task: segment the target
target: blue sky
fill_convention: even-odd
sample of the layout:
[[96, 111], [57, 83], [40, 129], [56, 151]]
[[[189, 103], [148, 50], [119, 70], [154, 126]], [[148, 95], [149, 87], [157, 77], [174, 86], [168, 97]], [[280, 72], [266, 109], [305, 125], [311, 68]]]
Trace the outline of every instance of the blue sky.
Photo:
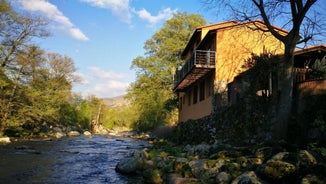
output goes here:
[[112, 97], [125, 94], [127, 86], [135, 80], [135, 73], [130, 68], [132, 60], [138, 56], [143, 56], [144, 52], [143, 47], [146, 40], [151, 38], [154, 33], [159, 30], [167, 19], [171, 18], [173, 13], [177, 11], [181, 12], [194, 13], [203, 15], [206, 20], [213, 23], [218, 22], [218, 18], [213, 10], [207, 12], [207, 7], [198, 0], [189, 0], [185, 1], [175, 0], [13, 0], [13, 5], [19, 11], [37, 15], [46, 18], [49, 22], [48, 30], [51, 32], [51, 36], [47, 38], [34, 41], [48, 52], [54, 52], [71, 57], [74, 61], [77, 68], [77, 74], [82, 78], [82, 84], [74, 84], [74, 91], [82, 94], [85, 96], [91, 94], [101, 97]]
[[[160, 29], [166, 20], [172, 17], [173, 13], [178, 11], [181, 12], [200, 14], [205, 18], [208, 23], [217, 23], [223, 21], [228, 20], [227, 14], [223, 14], [224, 9], [219, 9], [220, 17], [217, 16], [217, 11], [213, 8], [209, 8], [203, 2], [206, 0], [8, 0], [18, 11], [43, 17], [49, 21], [48, 30], [53, 34], [49, 37], [44, 39], [36, 39], [35, 42], [48, 52], [54, 52], [69, 56], [74, 60], [75, 64], [78, 69], [76, 73], [82, 78], [82, 83], [78, 84], [74, 84], [73, 90], [85, 96], [92, 94], [102, 98], [107, 97], [113, 97], [125, 94], [129, 84], [135, 80], [135, 72], [129, 69], [134, 58], [144, 55], [143, 47], [146, 40], [150, 39], [153, 34]], [[315, 6], [320, 9], [321, 14], [318, 18], [324, 21], [325, 11], [326, 10], [325, 3], [321, 0]], [[324, 37], [319, 39], [317, 43], [323, 43]]]

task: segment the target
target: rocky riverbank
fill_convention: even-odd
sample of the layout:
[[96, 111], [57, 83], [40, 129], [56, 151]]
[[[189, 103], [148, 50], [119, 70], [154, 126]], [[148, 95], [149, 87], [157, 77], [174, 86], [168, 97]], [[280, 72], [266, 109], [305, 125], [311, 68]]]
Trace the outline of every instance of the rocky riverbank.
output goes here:
[[193, 145], [177, 146], [163, 140], [158, 141], [154, 141], [152, 147], [136, 152], [130, 157], [124, 159], [119, 162], [116, 167], [116, 171], [126, 174], [133, 174], [137, 173], [142, 175], [148, 183], [188, 184], [189, 183], [223, 183], [241, 184], [245, 183], [249, 184], [268, 183], [326, 183], [326, 149], [315, 145], [304, 147], [291, 146], [285, 143], [254, 145], [240, 146], [242, 147], [220, 143], [216, 143], [212, 145], [205, 144]]
[[72, 137], [84, 135], [84, 136], [91, 137], [97, 134], [101, 135], [105, 135], [109, 138], [114, 137], [128, 138], [145, 140], [150, 136], [147, 134], [139, 134], [138, 132], [125, 128], [111, 129], [107, 129], [101, 125], [99, 126], [93, 126], [91, 130], [87, 130], [72, 126], [70, 127], [65, 126], [49, 127], [44, 128], [42, 131], [36, 131], [36, 132], [25, 130], [10, 130], [9, 135], [5, 135], [4, 137], [0, 137], [0, 144], [7, 144], [13, 142], [19, 141], [38, 140], [43, 140], [60, 139], [66, 137]]

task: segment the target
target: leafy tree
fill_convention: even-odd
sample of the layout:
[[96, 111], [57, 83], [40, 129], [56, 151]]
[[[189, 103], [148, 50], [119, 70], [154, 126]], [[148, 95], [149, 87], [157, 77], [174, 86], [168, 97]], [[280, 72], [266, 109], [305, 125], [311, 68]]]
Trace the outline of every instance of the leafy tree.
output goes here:
[[82, 128], [90, 128], [89, 125], [91, 121], [89, 106], [89, 103], [85, 100], [83, 100], [77, 108], [78, 110], [77, 122], [79, 122], [79, 124], [80, 124]]
[[138, 109], [139, 115], [134, 125], [134, 128], [143, 131], [147, 131], [165, 123], [166, 119], [173, 110], [173, 108], [167, 108], [166, 103], [174, 99], [174, 110], [176, 107], [176, 98], [172, 91], [172, 84], [174, 72], [178, 65], [183, 62], [180, 58], [181, 53], [186, 45], [194, 29], [199, 26], [204, 25], [205, 21], [202, 16], [194, 14], [176, 13], [171, 19], [166, 21], [162, 28], [158, 31], [148, 40], [144, 43], [145, 56], [140, 56], [134, 59], [130, 68], [135, 70], [137, 75], [136, 80], [130, 87], [128, 91], [128, 96], [133, 102], [134, 108]]
[[18, 108], [23, 102], [23, 98], [19, 98], [24, 96], [26, 86], [31, 77], [27, 77], [33, 64], [32, 63], [28, 63], [30, 58], [37, 57], [38, 53], [34, 52], [33, 46], [29, 45], [29, 41], [33, 38], [38, 37], [44, 37], [48, 35], [48, 33], [44, 28], [47, 23], [38, 18], [34, 18], [18, 15], [5, 0], [1, 0], [0, 3], [0, 76], [1, 80], [0, 85], [0, 103], [1, 107], [0, 114], [0, 132], [3, 132], [3, 127], [8, 118], [11, 114], [14, 111], [18, 112]]
[[246, 70], [240, 74], [241, 77], [245, 79], [248, 84], [248, 90], [244, 96], [252, 96], [256, 97], [258, 91], [262, 91], [262, 96], [268, 97], [267, 92], [270, 96], [270, 91], [268, 92], [266, 91], [270, 90], [269, 82], [271, 76], [270, 74], [275, 72], [275, 66], [278, 61], [280, 58], [279, 56], [268, 53], [266, 52], [259, 55], [257, 55], [253, 53], [251, 57], [247, 59], [242, 67], [242, 68]]
[[31, 40], [36, 37], [45, 37], [49, 35], [45, 29], [46, 23], [41, 19], [20, 15], [12, 9], [9, 3], [4, 0], [0, 0], [0, 136], [3, 132], [4, 128], [21, 126], [29, 129], [33, 131], [39, 131], [40, 127], [52, 125], [57, 126], [75, 126], [79, 125], [83, 128], [88, 128], [91, 120], [97, 118], [105, 118], [106, 107], [102, 105], [102, 100], [95, 98], [83, 99], [82, 97], [71, 93], [72, 85], [74, 82], [78, 82], [78, 78], [74, 75], [76, 68], [72, 59], [66, 56], [55, 53], [48, 53], [37, 46], [31, 44]]
[[71, 123], [77, 118], [73, 118], [75, 113], [68, 101], [73, 80], [69, 78], [76, 71], [72, 60], [67, 57], [52, 53], [45, 54], [45, 52], [32, 45], [28, 51], [17, 58], [16, 67], [19, 67], [19, 72], [14, 75], [17, 76], [15, 82], [15, 86], [17, 86], [16, 93], [11, 97], [15, 97], [10, 101], [13, 106], [8, 113], [15, 113], [15, 117], [22, 123], [28, 122], [36, 126], [44, 122], [53, 124], [56, 123]]
[[[270, 33], [284, 44], [284, 55], [278, 69], [279, 78], [283, 80], [279, 82], [279, 94], [274, 93], [274, 108], [273, 113], [275, 129], [275, 136], [279, 138], [285, 138], [286, 136], [288, 124], [288, 120], [291, 109], [293, 78], [293, 62], [294, 60], [293, 53], [296, 46], [301, 43], [306, 43], [324, 30], [323, 25], [324, 17], [322, 16], [324, 9], [322, 11], [323, 1], [313, 0], [249, 0], [251, 1], [243, 0], [240, 1], [226, 0], [219, 1], [215, 0], [207, 0], [205, 1], [214, 7], [227, 8], [234, 14], [236, 19], [242, 21], [248, 21], [256, 19], [263, 19], [267, 29], [257, 28]], [[271, 25], [278, 25], [283, 23], [280, 27], [288, 30], [288, 34], [282, 34], [274, 27]], [[320, 3], [318, 7], [318, 2]]]
[[312, 71], [310, 73], [310, 77], [313, 78], [326, 78], [326, 56], [325, 56], [320, 60], [321, 59], [316, 59], [316, 60], [312, 66]]

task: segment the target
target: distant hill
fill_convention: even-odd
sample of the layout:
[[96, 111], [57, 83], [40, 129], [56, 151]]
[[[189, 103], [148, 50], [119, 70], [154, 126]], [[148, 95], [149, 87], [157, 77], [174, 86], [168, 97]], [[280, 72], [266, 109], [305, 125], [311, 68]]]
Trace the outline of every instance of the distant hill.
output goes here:
[[116, 107], [125, 106], [130, 104], [130, 101], [126, 99], [125, 100], [125, 95], [123, 95], [119, 96], [110, 98], [103, 98], [104, 103], [110, 107]]

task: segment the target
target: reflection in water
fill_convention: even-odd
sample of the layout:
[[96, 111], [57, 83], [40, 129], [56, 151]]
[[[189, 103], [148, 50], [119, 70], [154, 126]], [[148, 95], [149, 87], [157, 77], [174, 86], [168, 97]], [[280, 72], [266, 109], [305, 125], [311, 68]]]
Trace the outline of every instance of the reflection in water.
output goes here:
[[50, 141], [38, 141], [18, 142], [5, 145], [0, 145], [0, 183], [119, 183], [128, 183], [137, 184], [143, 183], [142, 178], [138, 176], [125, 176], [115, 172], [115, 167], [121, 158], [128, 156], [132, 152], [143, 148], [147, 142], [125, 138], [117, 140], [115, 138], [109, 139], [104, 136], [99, 135], [88, 138], [83, 136], [79, 137], [68, 138]]

